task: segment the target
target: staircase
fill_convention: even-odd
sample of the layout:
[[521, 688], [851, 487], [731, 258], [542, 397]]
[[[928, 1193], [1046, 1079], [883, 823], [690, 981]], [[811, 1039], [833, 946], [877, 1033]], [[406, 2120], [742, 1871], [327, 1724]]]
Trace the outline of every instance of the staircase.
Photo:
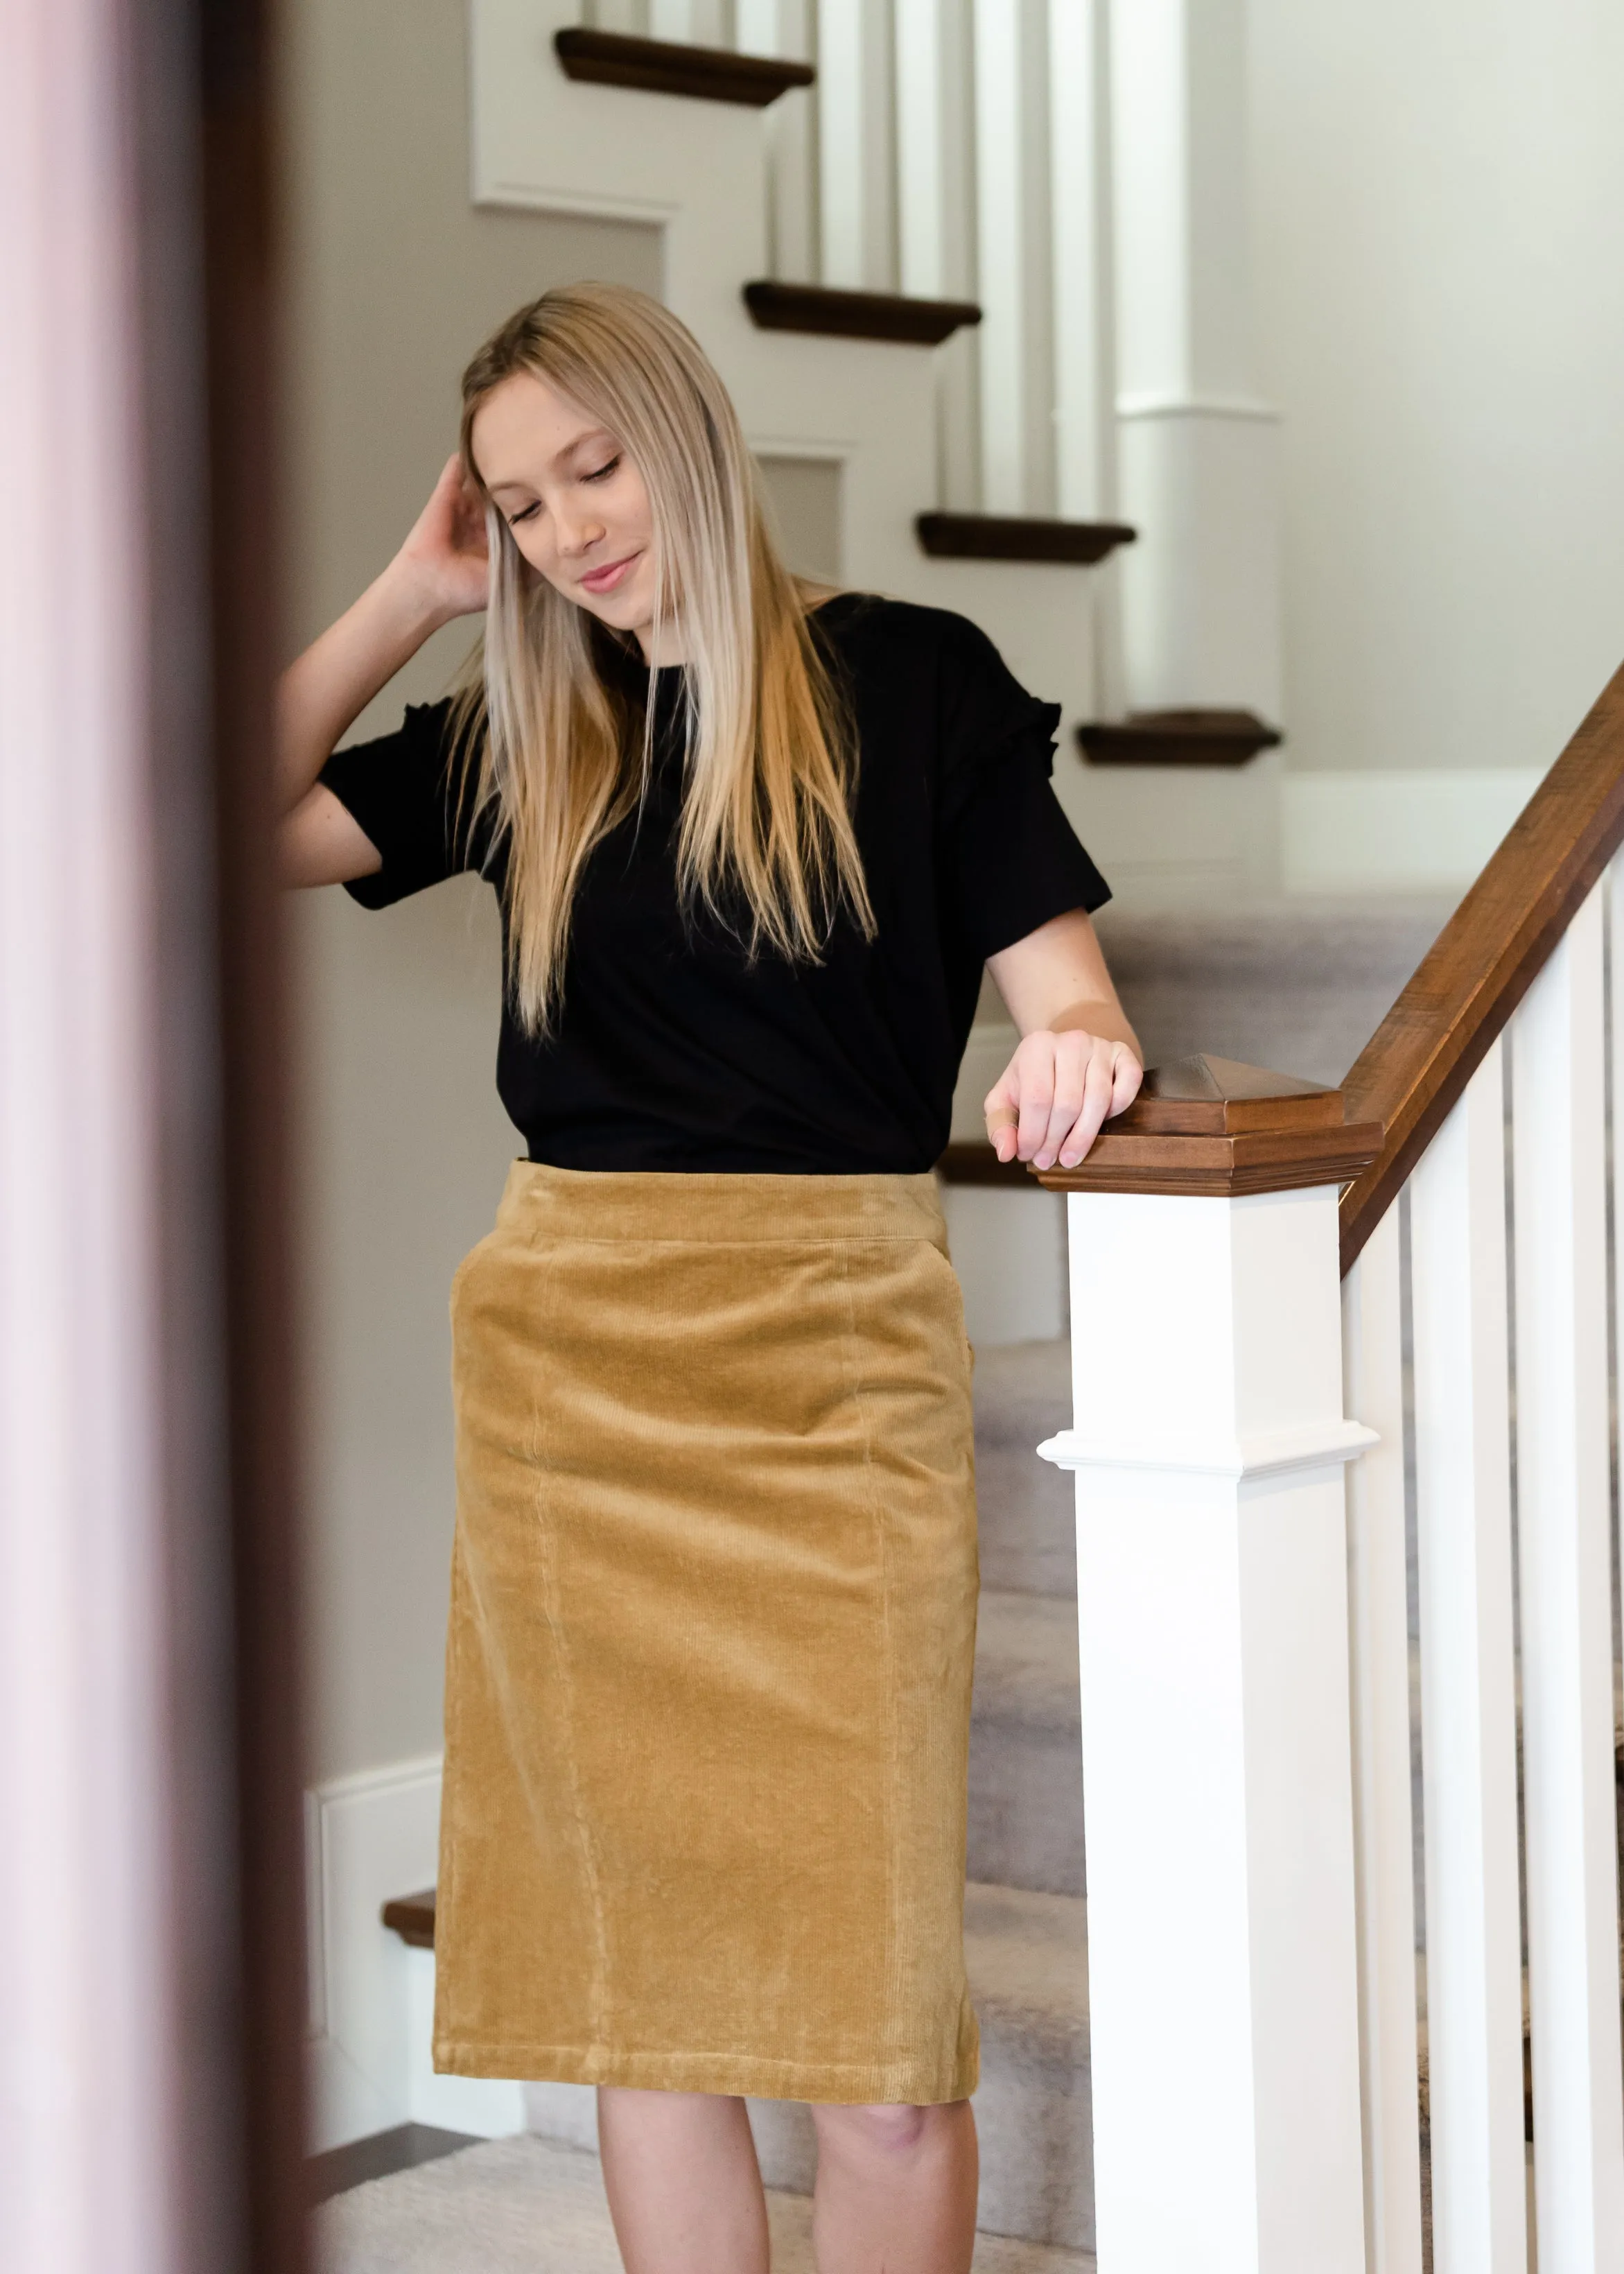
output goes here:
[[[773, 75], [615, 31], [554, 0], [473, 0], [473, 174], [478, 202], [658, 221], [665, 230], [666, 297], [713, 354], [762, 458], [824, 458], [840, 469], [841, 580], [964, 611], [983, 623], [1027, 682], [1061, 698], [1070, 722], [1094, 720], [1121, 686], [1116, 619], [1089, 570], [1135, 532], [1115, 517], [1111, 431], [1075, 350], [1100, 332], [1093, 267], [1057, 261], [1041, 310], [1015, 298], [985, 208], [981, 274], [967, 274], [958, 161], [969, 155], [921, 136], [921, 106], [906, 87], [890, 121], [898, 210], [887, 220], [874, 203], [872, 75], [853, 64], [838, 81], [840, 26], [861, 46], [867, 11], [829, 10], [814, 115], [803, 72]], [[1071, 1407], [1067, 1343], [1046, 1339], [981, 1350], [975, 1386], [982, 1588], [970, 1754], [966, 1953], [982, 2037], [981, 2221], [984, 2230], [1056, 2253], [1094, 2250], [1093, 2148], [1072, 1484], [1033, 1450], [1064, 1427]], [[1443, 906], [1319, 914], [1278, 907], [1169, 922], [1112, 912], [1107, 942], [1154, 1057], [1205, 1050], [1339, 1076], [1443, 920]], [[1233, 763], [1237, 719], [1249, 750], [1279, 738], [1249, 712], [1145, 713], [1096, 762]], [[751, 2105], [763, 2172], [771, 2186], [804, 2193], [815, 2169], [809, 2119], [792, 2104]], [[525, 2089], [530, 2134], [561, 2147], [590, 2150], [596, 2135], [590, 2092], [544, 2082]], [[980, 1137], [979, 1097], [1007, 1058], [1007, 1031], [989, 1002], [959, 1093], [955, 1139]], [[432, 1941], [432, 1894], [389, 1905], [386, 1921], [414, 1943]], [[1055, 388], [1039, 419], [1032, 344], [1049, 328], [1058, 343]], [[993, 123], [984, 190], [1019, 159], [1019, 139]], [[1090, 836], [1086, 778], [1063, 765], [1063, 794]], [[898, 252], [880, 275], [868, 249], [889, 230]]]

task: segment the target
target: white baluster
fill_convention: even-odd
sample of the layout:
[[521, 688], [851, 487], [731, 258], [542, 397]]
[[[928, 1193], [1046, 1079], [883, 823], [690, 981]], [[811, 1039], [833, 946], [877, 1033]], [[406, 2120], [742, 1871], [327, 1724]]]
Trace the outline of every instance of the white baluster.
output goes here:
[[649, 0], [650, 37], [679, 43], [718, 46], [728, 45], [724, 0]]
[[1502, 1057], [1497, 1042], [1415, 1171], [1410, 1185], [1427, 1933], [1427, 1994], [1435, 2274], [1526, 2274], [1526, 2239], [1509, 1457]]
[[1121, 563], [1128, 673], [1134, 705], [1244, 704], [1275, 719], [1281, 700], [1275, 442], [1272, 415], [1252, 387], [1249, 341], [1245, 121], [1246, 17], [1244, 0], [1128, 0], [1111, 11], [1112, 154], [1121, 508], [1141, 533]]
[[1624, 2091], [1621, 2088], [1608, 1459], [1603, 910], [1597, 888], [1534, 983], [1511, 1026], [1515, 1170], [1518, 1535], [1521, 1589], [1524, 1788], [1538, 2260], [1543, 2274], [1613, 2274], [1624, 2262]]
[[650, 0], [589, 0], [582, 10], [582, 22], [591, 28], [624, 35], [650, 36]]
[[[1048, 162], [1043, 108], [1031, 102], [1027, 0], [974, 0], [974, 37], [978, 297], [984, 312], [979, 340], [982, 487], [987, 509], [1017, 516], [1041, 508], [1037, 493], [1048, 472], [1050, 446], [1046, 357], [1034, 367], [1033, 333], [1046, 321], [1046, 219], [1033, 194], [1033, 173]], [[1035, 432], [1031, 395], [1035, 382], [1041, 407]]]
[[[793, 88], [777, 99], [763, 115], [767, 161], [771, 264], [775, 278], [811, 282], [818, 278], [816, 168], [814, 91]], [[741, 52], [815, 61], [813, 16], [816, 0], [735, 0], [735, 44]]]
[[[974, 292], [974, 70], [966, 0], [894, 0], [898, 280], [902, 293], [924, 297], [969, 298]], [[977, 337], [963, 329], [937, 350], [937, 502], [973, 511], [982, 503], [977, 401]]]
[[780, 0], [734, 0], [733, 43], [740, 52], [772, 57], [789, 51], [780, 46], [783, 28]]
[[1064, 518], [1109, 518], [1115, 511], [1110, 328], [1106, 318], [1110, 298], [1104, 142], [1104, 8], [1101, 0], [1050, 0], [1049, 17], [1049, 150], [1053, 285], [1055, 478], [1056, 509]]
[[896, 127], [899, 290], [911, 297], [947, 297], [948, 224], [943, 40], [944, 29], [941, 0], [893, 0], [896, 63]]
[[1362, 2082], [1365, 2127], [1366, 2231], [1372, 2274], [1422, 2274], [1410, 1682], [1406, 1545], [1399, 1206], [1393, 1205], [1343, 1281], [1343, 1354], [1346, 1410], [1377, 1432], [1379, 1442], [1348, 1471], [1356, 1845], [1359, 1917]]
[[819, 182], [823, 282], [849, 288], [883, 290], [895, 290], [894, 198], [891, 174], [891, 62], [886, 12], [857, 0], [821, 0], [818, 13]]

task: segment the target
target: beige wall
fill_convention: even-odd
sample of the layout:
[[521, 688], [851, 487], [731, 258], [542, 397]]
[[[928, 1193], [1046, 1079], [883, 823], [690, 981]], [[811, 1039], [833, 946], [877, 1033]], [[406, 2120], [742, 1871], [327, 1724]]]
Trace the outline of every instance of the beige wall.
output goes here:
[[1255, 276], [1262, 391], [1283, 413], [1287, 761], [1291, 768], [1510, 768], [1547, 764], [1624, 652], [1624, 7], [1606, 0], [1249, 0]]
[[[521, 1145], [493, 1090], [500, 975], [494, 901], [472, 881], [446, 885], [382, 914], [364, 914], [337, 891], [299, 899], [292, 913], [303, 1033], [301, 1075], [304, 1423], [310, 1488], [307, 1615], [312, 1782], [436, 1748], [452, 1498], [447, 1291], [456, 1261], [488, 1227], [507, 1164]], [[660, 233], [650, 226], [473, 209], [470, 201], [462, 0], [296, 0], [287, 50], [290, 647], [304, 644], [380, 570], [406, 531], [455, 440], [458, 376], [470, 354], [501, 317], [553, 282], [589, 275], [660, 290]], [[793, 457], [765, 467], [787, 553], [808, 574], [838, 575], [838, 467]], [[357, 734], [389, 729], [405, 700], [432, 700], [470, 644], [471, 625], [440, 633], [362, 717]]]
[[[295, 904], [295, 936], [303, 1017], [305, 1425], [310, 1471], [309, 1645], [312, 1781], [437, 1747], [446, 1578], [453, 1515], [446, 1296], [456, 1260], [487, 1229], [507, 1162], [519, 1147], [493, 1093], [500, 979], [493, 904], [486, 889], [453, 884], [383, 914], [367, 915], [335, 891]], [[291, 632], [300, 644], [335, 614], [390, 556], [455, 441], [458, 373], [474, 346], [513, 307], [558, 280], [592, 275], [659, 289], [660, 241], [651, 228], [472, 210], [468, 200], [462, 5], [450, 0], [305, 0], [291, 11], [289, 94]], [[363, 728], [393, 725], [403, 697], [432, 698], [469, 643], [466, 625], [440, 634], [367, 713]]]

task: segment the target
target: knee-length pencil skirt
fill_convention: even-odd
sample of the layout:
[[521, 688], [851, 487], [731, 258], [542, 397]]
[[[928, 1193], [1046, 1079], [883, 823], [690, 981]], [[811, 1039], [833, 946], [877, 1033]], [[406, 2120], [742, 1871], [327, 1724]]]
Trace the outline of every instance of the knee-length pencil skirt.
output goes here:
[[838, 2102], [942, 2102], [974, 2090], [979, 2054], [962, 1954], [966, 1756], [977, 1584], [968, 1350], [935, 1184], [929, 1177], [580, 1173], [519, 1163], [512, 1169], [494, 1231], [462, 1264], [452, 1296], [458, 1501], [447, 1661], [447, 1746], [437, 1924], [435, 2064], [451, 2072]]

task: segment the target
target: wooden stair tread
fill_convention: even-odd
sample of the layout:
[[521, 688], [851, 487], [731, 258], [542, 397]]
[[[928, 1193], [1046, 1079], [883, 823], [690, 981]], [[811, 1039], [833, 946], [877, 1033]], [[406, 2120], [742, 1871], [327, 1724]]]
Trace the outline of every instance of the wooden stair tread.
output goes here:
[[936, 1173], [946, 1184], [1017, 1186], [1030, 1190], [1032, 1179], [1027, 1165], [1018, 1160], [1002, 1163], [989, 1142], [981, 1140], [950, 1142], [936, 1164]]
[[914, 527], [922, 550], [931, 557], [1093, 565], [1116, 547], [1137, 540], [1137, 531], [1127, 524], [953, 512], [927, 512], [917, 516]]
[[1084, 723], [1077, 728], [1077, 740], [1090, 764], [1197, 766], [1237, 766], [1284, 740], [1280, 731], [1245, 710], [1183, 708], [1135, 713], [1121, 721]]
[[753, 322], [760, 328], [885, 341], [914, 345], [936, 345], [962, 326], [980, 324], [982, 312], [978, 304], [930, 299], [759, 278], [743, 284], [741, 293]]
[[564, 27], [556, 33], [553, 44], [562, 72], [573, 80], [763, 109], [791, 89], [815, 84], [816, 70], [804, 63], [684, 43], [668, 42], [583, 27]]
[[437, 1891], [432, 1887], [408, 1896], [391, 1900], [381, 1906], [381, 1921], [385, 1927], [399, 1934], [403, 1941], [412, 1947], [433, 1948]]

